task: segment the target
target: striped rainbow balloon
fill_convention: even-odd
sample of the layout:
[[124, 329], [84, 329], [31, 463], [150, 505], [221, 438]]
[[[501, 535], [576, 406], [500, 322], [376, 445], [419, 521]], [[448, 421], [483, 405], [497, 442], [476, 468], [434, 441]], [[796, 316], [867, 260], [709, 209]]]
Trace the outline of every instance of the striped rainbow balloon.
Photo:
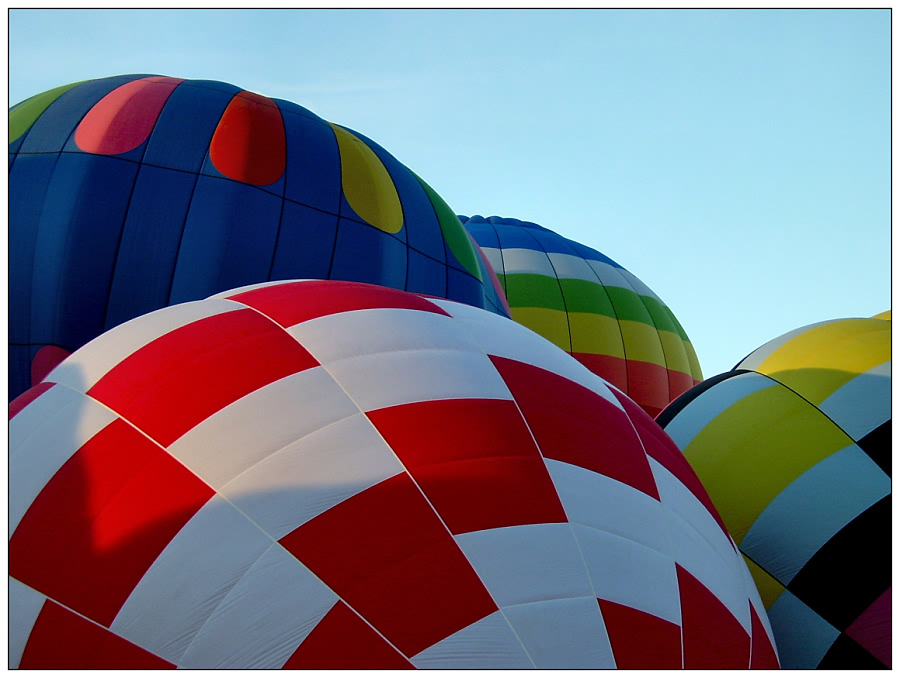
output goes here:
[[649, 287], [609, 257], [532, 222], [494, 216], [486, 218], [477, 216], [459, 217], [487, 256], [503, 285], [513, 318], [566, 350], [591, 370], [625, 392], [652, 416], [656, 416], [668, 403], [702, 380], [701, 369], [691, 342], [673, 313]]

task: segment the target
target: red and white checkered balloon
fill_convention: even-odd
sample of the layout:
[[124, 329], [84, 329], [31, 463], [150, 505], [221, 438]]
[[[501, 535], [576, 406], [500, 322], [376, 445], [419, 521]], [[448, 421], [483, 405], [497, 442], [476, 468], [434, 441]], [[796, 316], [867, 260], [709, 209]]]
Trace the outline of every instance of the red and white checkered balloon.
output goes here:
[[696, 477], [669, 438], [638, 406], [559, 349], [516, 322], [473, 307], [365, 284], [326, 281], [263, 284], [156, 311], [113, 329], [76, 352], [10, 406], [10, 666], [43, 668], [220, 667], [261, 668], [400, 668], [777, 667], [766, 614], [745, 565]]

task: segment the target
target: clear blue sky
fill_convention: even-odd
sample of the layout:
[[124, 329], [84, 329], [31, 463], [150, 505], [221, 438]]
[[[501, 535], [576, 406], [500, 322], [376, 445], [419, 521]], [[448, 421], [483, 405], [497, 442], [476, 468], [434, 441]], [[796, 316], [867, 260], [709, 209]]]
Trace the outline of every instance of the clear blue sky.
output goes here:
[[68, 82], [129, 72], [221, 80], [269, 96], [287, 99], [372, 138], [432, 185], [458, 214], [498, 215], [533, 221], [605, 253], [643, 280], [670, 306], [691, 338], [706, 377], [725, 371], [757, 346], [795, 327], [837, 317], [874, 315], [891, 307], [891, 10], [11, 10], [9, 14], [9, 104]]

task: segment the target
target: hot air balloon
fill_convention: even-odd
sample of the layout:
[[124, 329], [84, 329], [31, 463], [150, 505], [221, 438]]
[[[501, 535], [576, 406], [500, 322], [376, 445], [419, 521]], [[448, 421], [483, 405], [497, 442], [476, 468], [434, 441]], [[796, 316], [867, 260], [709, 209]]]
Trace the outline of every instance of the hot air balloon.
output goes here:
[[697, 478], [668, 437], [636, 404], [553, 345], [510, 319], [473, 306], [367, 284], [335, 281], [298, 281], [255, 285], [154, 311], [113, 328], [75, 352], [10, 406], [9, 664], [16, 667], [387, 668], [776, 667], [778, 663], [762, 602], [743, 561]]
[[607, 256], [534, 223], [510, 218], [476, 216], [460, 218], [487, 256], [503, 286], [514, 319], [532, 329], [570, 353], [590, 369], [622, 390], [653, 416], [679, 395], [703, 379], [694, 348], [676, 317], [654, 292], [632, 274]]
[[699, 476], [747, 560], [767, 608], [784, 668], [883, 668], [891, 665], [891, 376], [891, 325], [889, 312], [873, 318], [847, 318], [806, 326], [781, 336], [754, 351], [730, 371], [701, 383], [670, 405], [657, 419], [683, 452]]
[[297, 104], [262, 96], [223, 82], [145, 75], [126, 75], [76, 83], [39, 94], [9, 109], [10, 398], [17, 396], [66, 355], [112, 326], [147, 312], [242, 285], [289, 278], [329, 278], [367, 282], [454, 299], [504, 313], [503, 306], [485, 274], [484, 263], [451, 209], [429, 185], [377, 144], [357, 132], [326, 121]]

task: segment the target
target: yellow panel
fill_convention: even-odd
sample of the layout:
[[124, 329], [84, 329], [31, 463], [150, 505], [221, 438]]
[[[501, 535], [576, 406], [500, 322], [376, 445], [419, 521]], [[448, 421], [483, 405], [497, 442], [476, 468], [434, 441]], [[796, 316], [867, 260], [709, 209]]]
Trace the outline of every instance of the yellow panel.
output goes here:
[[527, 327], [567, 351], [572, 352], [566, 315], [564, 311], [543, 308], [523, 307], [511, 307], [512, 319]]
[[685, 340], [684, 343], [689, 362], [691, 366], [690, 374], [696, 382], [703, 381], [703, 376], [699, 361], [694, 348], [690, 342]]
[[868, 319], [847, 319], [818, 326], [786, 342], [761, 363], [757, 370], [774, 378], [800, 393], [815, 404], [819, 404], [836, 390], [855, 377], [891, 359], [890, 326], [882, 320]]
[[890, 359], [890, 328], [882, 320], [866, 319], [842, 320], [818, 325], [791, 339], [777, 349], [760, 364], [756, 371], [771, 375], [779, 371], [810, 367], [840, 370], [860, 374]]
[[706, 489], [736, 542], [741, 542], [752, 524], [771, 501], [790, 483], [816, 463], [853, 442], [846, 434], [817, 409], [784, 387], [775, 385], [755, 392], [740, 400], [708, 423], [683, 451]]
[[594, 313], [569, 313], [568, 317], [571, 335], [572, 350], [577, 353], [586, 353], [610, 356], [625, 359], [625, 355], [622, 336], [618, 321], [608, 316]]
[[397, 233], [403, 228], [403, 213], [400, 199], [390, 174], [381, 161], [366, 143], [345, 129], [329, 122], [336, 135], [340, 153], [343, 191], [348, 203], [361, 218], [374, 227], [389, 233]]
[[621, 320], [619, 324], [623, 335], [625, 348], [625, 357], [629, 360], [637, 360], [665, 366], [665, 358], [658, 331], [654, 327], [642, 322], [625, 320]]
[[658, 335], [661, 342], [665, 358], [665, 365], [667, 369], [681, 372], [687, 374], [691, 374], [691, 367], [688, 356], [686, 352], [684, 340], [678, 335], [673, 332], [665, 330], [659, 330]]
[[766, 610], [770, 608], [785, 589], [783, 585], [753, 561], [744, 555], [744, 559], [755, 583], [761, 599]]

